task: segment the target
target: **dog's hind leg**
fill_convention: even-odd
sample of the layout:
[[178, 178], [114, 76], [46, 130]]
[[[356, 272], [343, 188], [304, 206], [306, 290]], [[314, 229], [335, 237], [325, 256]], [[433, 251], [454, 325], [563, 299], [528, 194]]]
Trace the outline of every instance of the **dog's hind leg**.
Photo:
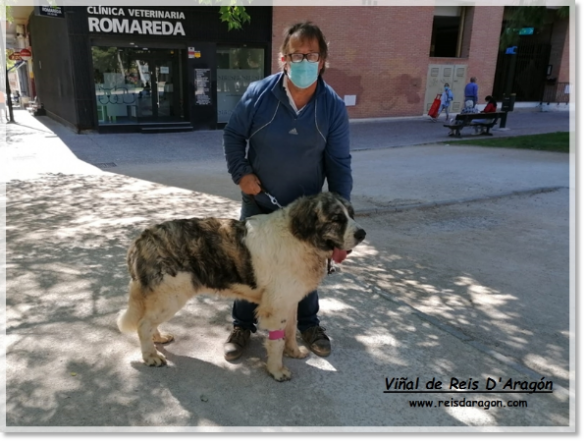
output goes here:
[[162, 333], [156, 328], [154, 333], [153, 336], [153, 342], [157, 344], [167, 344], [173, 341], [175, 337], [171, 334], [166, 333]]
[[166, 360], [164, 356], [156, 350], [154, 343], [165, 344], [171, 341], [175, 338], [170, 334], [161, 333], [158, 328], [159, 325], [171, 319], [186, 303], [195, 292], [188, 275], [179, 274], [177, 277], [166, 276], [161, 284], [154, 290], [148, 294], [144, 303], [145, 309], [144, 315], [139, 322], [137, 331], [139, 336], [144, 363], [150, 366], [160, 366], [166, 364]]
[[146, 365], [151, 366], [161, 366], [166, 364], [166, 359], [163, 354], [157, 351], [154, 345], [153, 338], [157, 330], [157, 326], [149, 317], [141, 319], [139, 323], [137, 332], [139, 337], [143, 360]]
[[297, 306], [293, 306], [290, 310], [288, 314], [287, 321], [285, 329], [285, 345], [284, 354], [289, 357], [301, 359], [307, 357], [308, 353], [309, 353], [307, 349], [303, 349], [299, 348], [296, 337], [297, 323]]

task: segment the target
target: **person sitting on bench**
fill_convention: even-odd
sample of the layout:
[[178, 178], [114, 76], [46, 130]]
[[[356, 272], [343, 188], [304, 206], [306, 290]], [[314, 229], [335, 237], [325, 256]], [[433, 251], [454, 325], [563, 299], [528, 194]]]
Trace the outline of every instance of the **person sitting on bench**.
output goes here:
[[[471, 100], [466, 100], [465, 102], [465, 106], [460, 113], [461, 114], [475, 114], [479, 112], [477, 108], [474, 106], [474, 102]], [[451, 128], [450, 131], [449, 136], [451, 136], [455, 134], [455, 128]]]
[[[490, 113], [497, 112], [497, 105], [496, 100], [490, 95], [485, 97], [485, 100], [487, 103], [485, 107], [480, 113]], [[491, 119], [475, 119], [470, 123], [475, 124], [491, 123]], [[475, 126], [475, 133], [478, 134], [482, 128]]]

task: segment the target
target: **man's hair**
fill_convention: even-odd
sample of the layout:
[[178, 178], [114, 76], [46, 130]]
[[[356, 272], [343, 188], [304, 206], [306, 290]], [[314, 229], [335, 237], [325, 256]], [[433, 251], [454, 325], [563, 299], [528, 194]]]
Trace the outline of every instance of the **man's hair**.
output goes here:
[[489, 95], [485, 97], [485, 101], [490, 102], [488, 101], [492, 101], [495, 99], [490, 95]]
[[476, 82], [476, 77], [471, 77], [470, 80], [472, 82]]
[[[306, 41], [317, 40], [319, 47], [320, 59], [325, 62], [320, 72], [320, 76], [324, 72], [327, 64], [328, 52], [328, 45], [322, 32], [318, 26], [309, 21], [297, 23], [285, 29], [283, 42], [280, 49], [280, 55], [283, 56], [288, 53], [288, 47], [290, 39], [294, 34], [302, 41]], [[283, 62], [281, 62], [281, 67], [283, 67]]]
[[444, 87], [449, 87], [449, 83], [445, 83]]

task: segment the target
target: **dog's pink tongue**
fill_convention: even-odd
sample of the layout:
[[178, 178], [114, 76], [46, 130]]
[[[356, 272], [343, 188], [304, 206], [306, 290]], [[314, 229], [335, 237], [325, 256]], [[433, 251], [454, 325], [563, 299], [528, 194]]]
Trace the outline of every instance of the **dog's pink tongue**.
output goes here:
[[346, 258], [348, 254], [347, 251], [336, 248], [334, 248], [332, 258], [336, 263], [340, 263]]

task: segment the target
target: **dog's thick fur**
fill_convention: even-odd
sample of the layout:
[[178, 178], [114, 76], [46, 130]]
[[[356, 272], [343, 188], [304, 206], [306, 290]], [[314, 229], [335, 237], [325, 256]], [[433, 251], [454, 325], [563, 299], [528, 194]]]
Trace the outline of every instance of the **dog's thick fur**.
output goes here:
[[159, 366], [166, 363], [165, 357], [157, 351], [153, 343], [166, 343], [172, 340], [173, 336], [159, 332], [158, 325], [171, 319], [191, 297], [202, 293], [215, 294], [246, 300], [259, 305], [256, 312], [260, 327], [269, 330], [285, 330], [285, 340], [266, 340], [268, 355], [267, 370], [278, 381], [290, 379], [291, 374], [282, 364], [283, 351], [290, 357], [303, 358], [308, 352], [299, 348], [296, 341], [296, 316], [298, 302], [307, 294], [316, 289], [326, 271], [326, 260], [331, 258], [335, 249], [350, 250], [364, 239], [365, 231], [353, 220], [354, 213], [350, 203], [333, 193], [322, 193], [309, 197], [302, 197], [283, 209], [267, 215], [258, 215], [243, 221], [213, 218], [172, 220], [148, 228], [136, 239], [128, 251], [127, 262], [131, 278], [128, 309], [119, 316], [118, 325], [122, 332], [138, 331], [144, 363], [151, 366]]

